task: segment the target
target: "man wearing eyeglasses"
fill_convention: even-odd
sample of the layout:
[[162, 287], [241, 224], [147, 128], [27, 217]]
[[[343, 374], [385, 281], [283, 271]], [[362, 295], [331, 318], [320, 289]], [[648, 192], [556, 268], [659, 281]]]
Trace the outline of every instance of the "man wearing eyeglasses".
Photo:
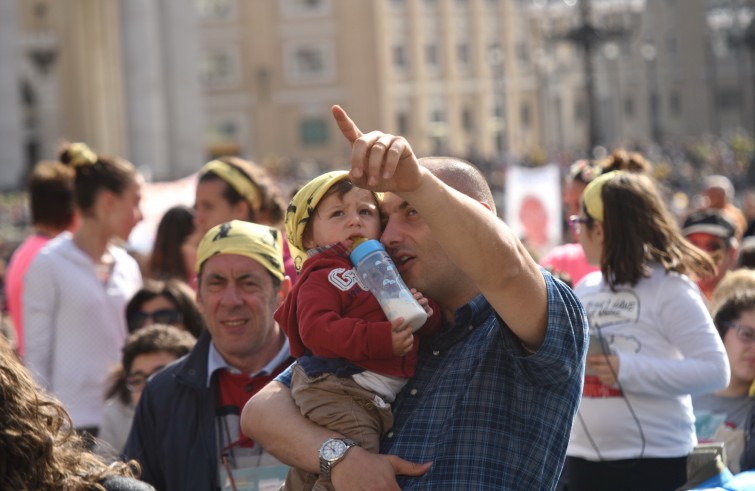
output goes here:
[[[696, 419], [696, 430], [699, 442], [724, 442], [729, 468], [734, 474], [740, 470], [740, 459], [745, 443], [748, 415], [752, 410], [754, 403], [748, 394], [755, 378], [755, 290], [740, 290], [732, 293], [727, 299], [723, 301], [714, 313], [714, 322], [725, 346], [731, 370], [731, 378], [727, 387], [712, 394], [693, 397], [693, 403]], [[748, 463], [744, 468], [755, 467], [755, 446], [751, 441], [747, 457]]]
[[732, 221], [721, 212], [713, 209], [704, 209], [691, 213], [683, 223], [682, 231], [686, 238], [696, 246], [710, 254], [716, 265], [716, 274], [703, 278], [698, 278], [697, 283], [706, 299], [710, 300], [716, 287], [728, 270], [734, 269], [737, 257], [738, 243], [736, 236], [736, 228]]
[[287, 338], [273, 318], [273, 313], [290, 289], [290, 279], [284, 274], [281, 233], [277, 229], [248, 222], [235, 220], [210, 229], [200, 243], [197, 252], [197, 302], [207, 327], [190, 354], [151, 377], [144, 388], [125, 449], [126, 457], [137, 459], [142, 469], [141, 479], [164, 491], [203, 490], [236, 489], [247, 489], [239, 483], [254, 476], [260, 468], [276, 470], [280, 463], [253, 441], [240, 433], [239, 416], [246, 401], [292, 362]]

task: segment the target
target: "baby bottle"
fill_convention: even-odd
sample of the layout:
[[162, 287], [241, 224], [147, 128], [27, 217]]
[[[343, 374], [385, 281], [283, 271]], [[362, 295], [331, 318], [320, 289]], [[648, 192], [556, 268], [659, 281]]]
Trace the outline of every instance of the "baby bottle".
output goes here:
[[350, 256], [352, 262], [356, 267], [356, 271], [361, 281], [377, 299], [387, 317], [391, 321], [399, 317], [403, 317], [406, 324], [410, 326], [413, 332], [420, 328], [427, 321], [427, 314], [423, 308], [414, 298], [411, 292], [398, 273], [393, 262], [380, 242], [376, 240], [365, 240], [353, 249]]

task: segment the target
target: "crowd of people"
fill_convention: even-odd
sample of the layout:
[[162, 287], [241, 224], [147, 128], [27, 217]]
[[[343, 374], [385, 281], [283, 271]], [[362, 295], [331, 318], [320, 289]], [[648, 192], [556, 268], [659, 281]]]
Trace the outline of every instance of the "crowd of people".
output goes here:
[[[693, 207], [680, 220], [650, 156], [620, 149], [600, 159], [574, 161], [563, 178], [566, 243], [537, 258], [499, 217], [488, 176], [466, 160], [447, 156], [417, 157], [406, 138], [377, 131], [363, 133], [342, 108], [334, 105], [331, 116], [351, 148], [350, 168], [318, 175], [286, 199], [274, 176], [256, 163], [231, 156], [214, 159], [199, 168], [194, 207], [176, 206], [162, 215], [150, 255], [136, 258], [128, 250], [128, 234], [141, 219], [140, 200], [143, 179], [130, 161], [97, 153], [83, 143], [64, 144], [57, 160], [40, 162], [31, 174], [27, 193], [34, 230], [11, 256], [4, 284], [12, 329], [0, 343], [0, 385], [8, 418], [0, 429], [0, 439], [23, 450], [0, 458], [4, 469], [20, 467], [0, 480], [15, 489], [256, 489], [260, 483], [279, 483], [283, 489], [534, 489], [580, 491], [611, 489], [674, 490], [755, 477], [755, 344], [755, 241], [751, 218], [735, 205], [734, 184], [723, 173], [707, 175]], [[401, 317], [391, 322], [354, 270], [348, 255], [362, 239], [380, 240], [429, 318], [416, 334]], [[710, 473], [689, 475], [689, 459], [700, 443], [722, 444], [725, 458]]]

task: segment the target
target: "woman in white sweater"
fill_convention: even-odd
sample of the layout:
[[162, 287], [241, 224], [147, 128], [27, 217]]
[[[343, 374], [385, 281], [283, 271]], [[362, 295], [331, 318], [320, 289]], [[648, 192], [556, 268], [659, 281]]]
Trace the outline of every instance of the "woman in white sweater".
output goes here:
[[120, 352], [127, 334], [124, 311], [126, 303], [142, 285], [140, 270], [135, 260], [123, 249], [113, 244], [114, 239], [125, 241], [135, 225], [142, 217], [139, 206], [142, 179], [131, 164], [125, 160], [98, 156], [82, 143], [75, 143], [64, 147], [59, 160], [75, 169], [75, 203], [81, 215], [80, 226], [74, 234], [64, 233], [46, 245], [33, 261], [25, 277], [23, 305], [23, 320], [26, 331], [26, 347], [24, 362], [41, 385], [61, 400], [68, 410], [77, 429], [96, 435], [100, 422], [107, 376], [110, 369], [120, 361]]
[[686, 274], [706, 275], [713, 272], [712, 259], [684, 239], [651, 179], [644, 175], [615, 171], [601, 176], [588, 185], [582, 199], [582, 212], [572, 220], [578, 228], [580, 242], [589, 261], [602, 269], [585, 277], [575, 289], [588, 314], [591, 332], [582, 402], [573, 429], [567, 453], [567, 473], [570, 491], [640, 489], [644, 491], [676, 489], [686, 483], [686, 457], [697, 443], [690, 395], [708, 393], [726, 387], [729, 377], [729, 367], [725, 351], [698, 288]]

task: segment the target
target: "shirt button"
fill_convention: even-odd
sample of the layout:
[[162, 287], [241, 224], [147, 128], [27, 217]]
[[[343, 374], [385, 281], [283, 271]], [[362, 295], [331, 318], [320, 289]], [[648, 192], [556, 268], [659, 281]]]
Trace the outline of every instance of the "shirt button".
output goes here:
[[386, 434], [387, 439], [388, 438], [392, 438], [394, 437], [394, 433], [395, 432], [391, 431]]
[[440, 351], [438, 350], [433, 350], [432, 354], [435, 356], [438, 356], [440, 353]]
[[474, 328], [474, 326], [473, 325], [469, 325], [468, 328], [468, 330], [472, 331]]
[[410, 394], [412, 395], [416, 395], [418, 391], [416, 390], [418, 389], [415, 388], [411, 389]]

